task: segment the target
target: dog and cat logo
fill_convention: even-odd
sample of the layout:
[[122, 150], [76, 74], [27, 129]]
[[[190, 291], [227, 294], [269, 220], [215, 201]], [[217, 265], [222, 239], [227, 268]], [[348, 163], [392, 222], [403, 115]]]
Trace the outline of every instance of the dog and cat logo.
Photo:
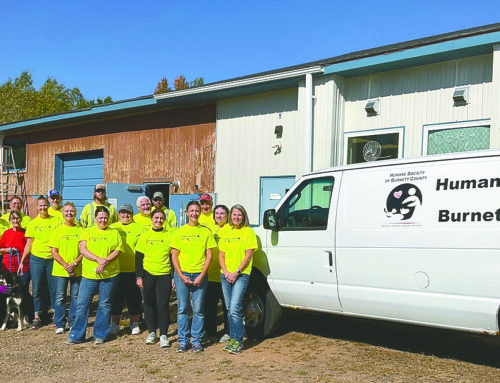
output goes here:
[[392, 189], [387, 198], [386, 202], [386, 206], [384, 210], [388, 219], [396, 221], [406, 221], [412, 217], [417, 207], [421, 206], [423, 200], [421, 191], [416, 185], [409, 183], [404, 183]]

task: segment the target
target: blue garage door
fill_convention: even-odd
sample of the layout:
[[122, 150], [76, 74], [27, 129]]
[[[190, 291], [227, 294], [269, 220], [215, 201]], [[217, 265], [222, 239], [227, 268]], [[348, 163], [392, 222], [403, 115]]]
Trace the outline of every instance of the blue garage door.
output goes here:
[[65, 201], [71, 201], [76, 205], [78, 217], [83, 208], [87, 203], [91, 202], [95, 185], [103, 182], [103, 152], [102, 152], [85, 153], [74, 155], [70, 155], [60, 156], [61, 166], [61, 172], [60, 179], [62, 180], [61, 189], [62, 194]]

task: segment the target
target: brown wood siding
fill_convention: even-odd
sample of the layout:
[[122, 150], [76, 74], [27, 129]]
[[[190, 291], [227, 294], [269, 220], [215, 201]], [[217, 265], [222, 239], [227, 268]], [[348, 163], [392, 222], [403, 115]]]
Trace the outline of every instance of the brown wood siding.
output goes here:
[[[181, 185], [177, 193], [192, 193], [200, 191], [214, 192], [215, 142], [215, 131], [216, 109], [214, 104], [156, 112], [105, 120], [30, 133], [18, 138], [27, 138], [27, 165], [26, 186], [28, 195], [45, 194], [53, 187], [56, 155], [97, 150], [104, 150], [104, 183], [142, 183], [146, 181], [168, 181], [179, 180]], [[199, 184], [199, 191], [194, 187]]]

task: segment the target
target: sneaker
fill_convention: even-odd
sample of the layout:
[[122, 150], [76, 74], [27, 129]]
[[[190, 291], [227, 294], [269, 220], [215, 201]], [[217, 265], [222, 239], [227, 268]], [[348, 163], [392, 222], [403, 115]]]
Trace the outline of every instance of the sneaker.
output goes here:
[[58, 327], [55, 332], [57, 334], [63, 334], [64, 332], [64, 328], [62, 327]]
[[134, 322], [130, 325], [132, 335], [138, 335], [140, 334], [140, 330], [139, 323], [135, 322]]
[[176, 353], [183, 353], [188, 351], [188, 345], [183, 343], [180, 343], [176, 351], [178, 352]]
[[230, 352], [228, 351], [233, 347], [233, 343], [237, 341], [236, 340], [232, 338], [231, 338], [227, 344], [221, 349], [224, 351]]
[[104, 343], [104, 340], [100, 338], [95, 338], [94, 344], [96, 345], [100, 345]]
[[67, 341], [66, 339], [66, 344], [68, 345], [72, 345], [80, 343], [80, 342], [75, 341], [71, 339], [68, 337]]
[[231, 339], [229, 334], [225, 334], [220, 338], [219, 342], [222, 343], [224, 343], [229, 341]]
[[32, 331], [33, 330], [36, 330], [42, 327], [42, 323], [39, 317], [35, 317], [31, 326]]
[[148, 344], [154, 344], [156, 342], [157, 338], [156, 334], [155, 332], [151, 332], [147, 337], [145, 343]]
[[239, 341], [235, 340], [234, 341], [231, 348], [227, 351], [231, 354], [240, 354], [243, 348], [243, 341]]
[[202, 348], [201, 344], [193, 344], [192, 348], [192, 352], [195, 353], [199, 353], [203, 352], [203, 346]]
[[159, 344], [160, 342], [160, 348], [167, 348], [171, 346], [170, 341], [169, 343], [168, 339], [166, 335], [162, 335], [161, 334]]
[[119, 332], [120, 328], [119, 324], [115, 323], [112, 322], [110, 326], [110, 331], [108, 332], [112, 335], [116, 335]]

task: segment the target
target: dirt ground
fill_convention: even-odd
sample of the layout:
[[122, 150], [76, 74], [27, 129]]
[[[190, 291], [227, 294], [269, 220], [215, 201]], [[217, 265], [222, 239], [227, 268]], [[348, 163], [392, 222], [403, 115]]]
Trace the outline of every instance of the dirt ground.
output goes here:
[[[128, 329], [123, 329], [117, 337], [96, 347], [91, 340], [93, 316], [88, 331], [89, 341], [79, 345], [65, 345], [66, 335], [56, 335], [53, 329], [46, 326], [39, 330], [24, 330], [18, 334], [14, 328], [0, 333], [0, 382], [66, 382], [71, 380], [85, 382], [149, 381], [174, 382], [230, 382], [251, 381], [286, 382], [500, 382], [500, 338], [487, 337], [412, 326], [294, 311], [285, 311], [284, 322], [276, 337], [263, 340], [247, 340], [243, 354], [233, 355], [222, 352], [220, 343], [207, 341], [205, 352], [198, 354], [176, 354], [177, 336], [175, 322], [170, 328], [169, 337], [173, 347], [161, 350], [158, 344], [148, 346], [144, 342], [147, 332], [132, 337]], [[122, 325], [128, 325], [124, 319]]]

